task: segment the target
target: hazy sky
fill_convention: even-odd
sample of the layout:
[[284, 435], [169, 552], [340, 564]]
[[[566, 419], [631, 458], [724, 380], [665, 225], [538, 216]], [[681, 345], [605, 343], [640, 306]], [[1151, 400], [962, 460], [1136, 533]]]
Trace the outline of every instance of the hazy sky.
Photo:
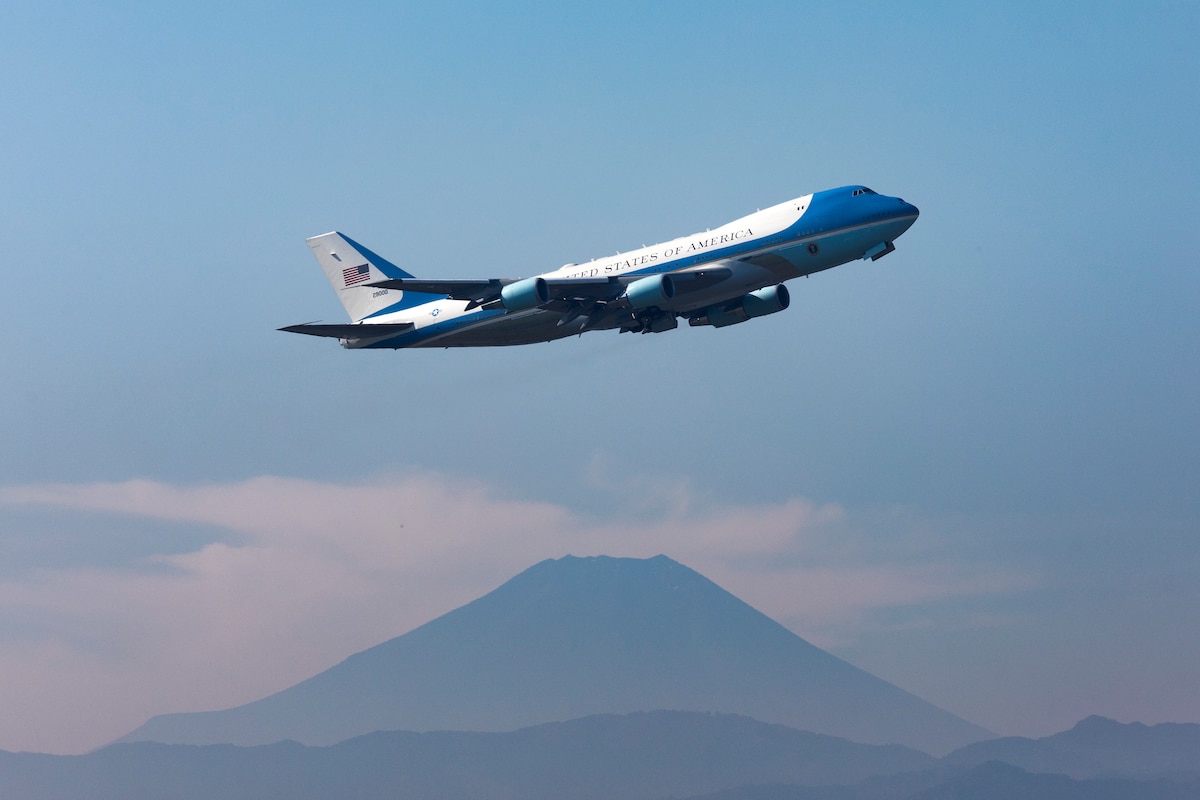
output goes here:
[[[1200, 721], [1200, 268], [1194, 235], [1200, 204], [1200, 6], [1193, 2], [1040, 4], [878, 3], [445, 4], [161, 4], [7, 3], [0, 61], [0, 225], [6, 245], [0, 336], [0, 749], [75, 753], [112, 740], [157, 713], [227, 707], [271, 693], [476, 597], [536, 561], [565, 554], [668, 555], [697, 569], [818, 645], [998, 734], [1046, 735], [1095, 712], [1126, 721]], [[794, 282], [790, 311], [726, 330], [686, 329], [654, 336], [603, 334], [501, 350], [353, 352], [275, 327], [345, 317], [303, 239], [337, 228], [422, 277], [525, 276], [704, 229], [799, 195], [852, 182], [906, 198], [923, 213], [892, 255]]]

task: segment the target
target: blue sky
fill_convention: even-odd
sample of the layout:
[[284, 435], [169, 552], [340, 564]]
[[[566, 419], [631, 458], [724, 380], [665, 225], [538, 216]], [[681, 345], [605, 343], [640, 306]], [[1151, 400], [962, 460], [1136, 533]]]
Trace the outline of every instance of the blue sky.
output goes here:
[[[1200, 719], [1195, 681], [1200, 519], [1200, 274], [1194, 249], [1200, 131], [1200, 8], [1183, 2], [963, 7], [959, 4], [609, 3], [588, 10], [555, 4], [299, 5], [15, 4], [5, 12], [8, 45], [0, 52], [0, 224], [8, 251], [0, 323], [0, 662], [0, 748], [76, 752], [118, 737], [154, 713], [228, 706], [278, 689], [485, 592], [533, 561], [565, 554], [670, 555], [695, 567], [821, 646], [997, 733], [1046, 734], [1093, 712], [1148, 722]], [[789, 312], [720, 331], [690, 328], [654, 337], [604, 334], [517, 349], [364, 353], [273, 330], [289, 323], [344, 318], [303, 238], [337, 228], [420, 276], [524, 276], [703, 229], [803, 193], [858, 182], [916, 203], [923, 215], [886, 260], [848, 265], [794, 284]], [[342, 516], [294, 514], [312, 496]]]

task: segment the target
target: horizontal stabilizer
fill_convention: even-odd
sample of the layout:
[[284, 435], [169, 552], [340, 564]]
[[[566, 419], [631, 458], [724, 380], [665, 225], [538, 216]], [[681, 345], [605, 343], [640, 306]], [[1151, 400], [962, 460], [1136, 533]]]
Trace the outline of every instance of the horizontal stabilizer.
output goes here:
[[349, 324], [302, 324], [284, 327], [279, 329], [280, 331], [343, 339], [372, 339], [401, 334], [412, 330], [415, 326], [410, 321], [401, 323]]

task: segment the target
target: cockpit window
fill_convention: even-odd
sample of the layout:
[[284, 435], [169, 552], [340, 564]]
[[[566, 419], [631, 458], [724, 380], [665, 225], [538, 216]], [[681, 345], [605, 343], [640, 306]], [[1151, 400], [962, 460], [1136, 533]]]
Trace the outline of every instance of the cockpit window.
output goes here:
[[873, 195], [877, 193], [872, 190], [865, 187], [861, 187], [853, 190], [852, 196], [857, 196], [863, 194]]

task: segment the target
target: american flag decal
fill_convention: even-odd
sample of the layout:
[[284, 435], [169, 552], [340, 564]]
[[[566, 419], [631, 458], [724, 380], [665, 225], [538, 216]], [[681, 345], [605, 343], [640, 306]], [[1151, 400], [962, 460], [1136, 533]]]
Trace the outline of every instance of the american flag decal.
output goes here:
[[363, 265], [343, 269], [343, 275], [345, 286], [349, 287], [368, 280], [370, 276], [369, 264], [361, 264]]

